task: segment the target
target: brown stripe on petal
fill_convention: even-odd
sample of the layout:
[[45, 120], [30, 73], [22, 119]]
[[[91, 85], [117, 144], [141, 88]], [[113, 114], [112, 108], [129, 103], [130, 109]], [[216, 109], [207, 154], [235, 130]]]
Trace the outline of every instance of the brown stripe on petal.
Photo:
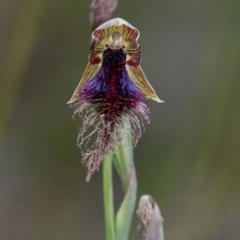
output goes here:
[[94, 38], [98, 41], [104, 39], [106, 37], [105, 30], [106, 29], [99, 29], [101, 30], [97, 30], [93, 31], [93, 35], [92, 33], [93, 38]]
[[123, 42], [130, 44], [130, 43], [138, 40], [140, 34], [138, 30], [129, 24], [125, 21], [121, 19], [113, 19], [109, 21], [102, 25], [94, 31], [93, 32], [92, 37], [98, 41], [105, 39], [107, 42], [111, 37], [112, 33], [116, 31], [120, 33], [122, 37]]
[[126, 35], [126, 41], [131, 42], [133, 42], [137, 40], [139, 36], [139, 34], [138, 30], [130, 28], [126, 26], [124, 26], [124, 29], [126, 29], [126, 33], [124, 32]]
[[148, 81], [143, 71], [140, 66], [131, 66], [128, 64], [127, 63], [126, 68], [128, 73], [130, 77], [137, 85], [141, 90], [143, 94], [144, 94], [146, 98], [149, 98], [154, 100], [158, 102], [162, 102], [158, 97], [151, 85]]
[[92, 64], [97, 64], [101, 62], [102, 60], [102, 54], [104, 50], [104, 48], [99, 45], [100, 46], [95, 46], [94, 50], [91, 51], [89, 56], [89, 60], [91, 63]]
[[141, 50], [139, 45], [136, 41], [134, 42], [133, 42], [127, 47], [126, 52], [128, 56], [127, 60], [127, 64], [131, 66], [138, 66], [140, 64], [141, 60]]
[[97, 75], [101, 68], [101, 64], [92, 64], [89, 62], [85, 70], [82, 78], [79, 84], [75, 90], [71, 98], [68, 102], [68, 104], [72, 103], [79, 99], [80, 97], [80, 91], [83, 86]]

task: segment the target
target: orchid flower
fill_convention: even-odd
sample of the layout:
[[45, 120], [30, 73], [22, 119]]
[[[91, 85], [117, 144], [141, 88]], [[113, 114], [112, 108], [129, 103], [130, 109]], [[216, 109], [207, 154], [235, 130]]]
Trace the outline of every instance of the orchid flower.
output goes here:
[[[138, 40], [140, 34], [138, 30], [126, 21], [120, 18], [115, 18], [104, 23], [94, 30], [92, 34], [92, 42], [90, 50], [89, 61], [82, 78], [73, 95], [68, 103], [74, 108], [74, 116], [79, 115], [83, 123], [78, 134], [78, 145], [81, 150], [83, 164], [88, 168], [87, 181], [89, 181], [93, 173], [98, 170], [100, 165], [108, 155], [112, 153], [116, 150], [124, 136], [130, 130], [132, 134], [133, 146], [135, 146], [141, 136], [145, 123], [149, 123], [149, 117], [150, 113], [145, 100], [149, 98], [158, 102], [162, 102], [158, 97], [150, 84], [146, 78], [140, 65], [141, 59], [141, 52]], [[125, 118], [127, 119], [130, 124], [126, 124]]]

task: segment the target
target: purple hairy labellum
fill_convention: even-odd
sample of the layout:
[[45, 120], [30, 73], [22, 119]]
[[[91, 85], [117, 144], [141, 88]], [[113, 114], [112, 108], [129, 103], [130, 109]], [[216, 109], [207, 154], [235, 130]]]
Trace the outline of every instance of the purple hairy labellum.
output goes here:
[[[89, 61], [82, 78], [73, 95], [69, 102], [74, 109], [74, 115], [80, 116], [82, 123], [78, 136], [78, 145], [81, 150], [83, 164], [88, 168], [87, 181], [89, 181], [92, 175], [99, 167], [102, 161], [110, 154], [117, 149], [125, 133], [129, 131], [132, 133], [133, 142], [133, 146], [135, 146], [142, 133], [143, 128], [145, 123], [149, 123], [149, 117], [150, 113], [146, 103], [146, 99], [150, 98], [158, 102], [161, 102], [145, 76], [140, 66], [141, 56], [140, 46], [137, 41], [140, 34], [138, 30], [121, 18], [116, 18], [106, 22], [93, 31], [92, 36], [93, 41], [90, 50]], [[130, 124], [126, 125], [125, 119], [129, 119]]]

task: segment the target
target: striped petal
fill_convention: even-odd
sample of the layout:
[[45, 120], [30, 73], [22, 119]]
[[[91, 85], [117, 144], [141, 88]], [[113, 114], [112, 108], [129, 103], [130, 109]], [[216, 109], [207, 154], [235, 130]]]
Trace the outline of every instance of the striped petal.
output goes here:
[[85, 70], [82, 78], [79, 84], [75, 90], [71, 98], [67, 103], [68, 104], [70, 104], [74, 102], [79, 99], [80, 96], [79, 95], [81, 90], [85, 85], [85, 84], [91, 80], [97, 75], [101, 68], [101, 64], [93, 64], [90, 62], [89, 62]]
[[137, 66], [126, 65], [126, 68], [129, 75], [131, 79], [135, 82], [142, 92], [146, 98], [149, 98], [158, 102], [163, 102], [158, 97], [156, 93], [151, 85], [148, 81], [141, 67], [139, 66], [141, 65]]

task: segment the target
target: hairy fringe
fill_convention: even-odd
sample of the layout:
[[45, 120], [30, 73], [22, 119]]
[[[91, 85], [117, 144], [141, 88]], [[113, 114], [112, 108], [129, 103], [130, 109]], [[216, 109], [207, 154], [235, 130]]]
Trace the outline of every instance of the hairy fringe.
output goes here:
[[[82, 99], [71, 105], [74, 109], [74, 113], [73, 118], [79, 116], [82, 121], [82, 125], [78, 132], [77, 144], [80, 149], [82, 156], [82, 161], [83, 165], [87, 168], [87, 174], [86, 181], [88, 182], [95, 171], [99, 169], [100, 165], [108, 155], [116, 151], [124, 136], [124, 135], [130, 131], [132, 135], [132, 143], [134, 148], [145, 129], [145, 125], [149, 123], [149, 118], [150, 112], [145, 102], [138, 102], [136, 106], [124, 113], [116, 115], [115, 117], [106, 117], [107, 113], [100, 115], [97, 111], [96, 105], [90, 103]], [[129, 119], [130, 125], [124, 120], [127, 118]]]

